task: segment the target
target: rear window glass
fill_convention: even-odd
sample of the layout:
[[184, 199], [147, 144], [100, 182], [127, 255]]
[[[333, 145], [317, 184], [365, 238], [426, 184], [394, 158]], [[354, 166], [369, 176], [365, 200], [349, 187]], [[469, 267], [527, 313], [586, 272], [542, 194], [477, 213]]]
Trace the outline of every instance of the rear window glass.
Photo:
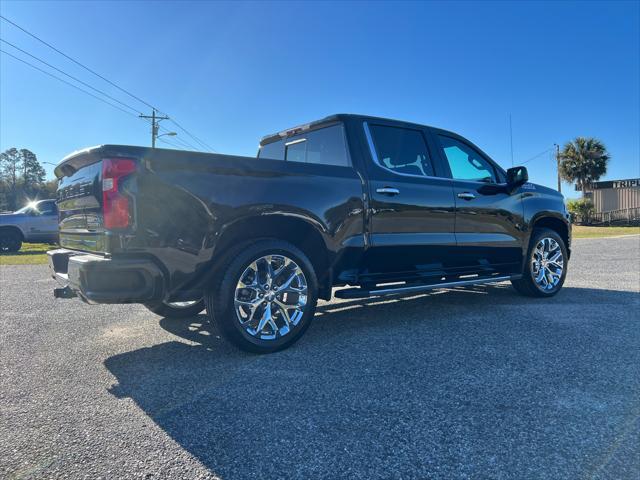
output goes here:
[[343, 125], [339, 124], [312, 131], [267, 144], [261, 147], [258, 153], [258, 158], [263, 158], [296, 162], [343, 166], [350, 166]]
[[286, 143], [285, 156], [286, 161], [300, 162], [306, 162], [307, 144], [307, 139], [300, 139], [298, 140], [293, 140]]
[[271, 159], [278, 160], [284, 160], [284, 141], [281, 140], [274, 142], [261, 146], [258, 152], [258, 157], [261, 158]]

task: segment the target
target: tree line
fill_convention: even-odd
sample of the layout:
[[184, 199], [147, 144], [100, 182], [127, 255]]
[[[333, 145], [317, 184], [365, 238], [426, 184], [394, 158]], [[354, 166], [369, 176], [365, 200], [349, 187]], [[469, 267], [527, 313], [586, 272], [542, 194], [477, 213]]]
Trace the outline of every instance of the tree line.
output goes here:
[[57, 184], [56, 180], [45, 181], [46, 172], [38, 160], [36, 154], [27, 149], [9, 148], [0, 154], [0, 211], [14, 211], [20, 208], [30, 201], [38, 199], [55, 198]]

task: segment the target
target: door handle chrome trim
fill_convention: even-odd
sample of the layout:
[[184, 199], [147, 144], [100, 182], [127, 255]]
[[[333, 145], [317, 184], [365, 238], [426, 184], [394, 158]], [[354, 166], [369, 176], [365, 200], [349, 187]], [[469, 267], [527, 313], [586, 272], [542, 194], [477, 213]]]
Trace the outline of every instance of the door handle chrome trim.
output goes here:
[[467, 200], [471, 200], [476, 198], [475, 194], [468, 192], [461, 192], [463, 193], [458, 193], [457, 197], [463, 199]]
[[376, 192], [381, 194], [390, 195], [397, 195], [400, 193], [399, 189], [391, 187], [384, 187], [376, 189]]

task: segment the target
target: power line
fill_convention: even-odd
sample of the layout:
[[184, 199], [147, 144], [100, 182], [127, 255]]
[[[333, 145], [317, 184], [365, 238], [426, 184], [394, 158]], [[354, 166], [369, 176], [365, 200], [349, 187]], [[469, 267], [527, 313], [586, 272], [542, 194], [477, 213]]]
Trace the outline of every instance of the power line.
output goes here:
[[[113, 82], [82, 63], [61, 51], [52, 45], [4, 16], [0, 15], [0, 18], [9, 23], [20, 30], [58, 53], [79, 66], [93, 74], [123, 92], [152, 109], [156, 110], [163, 115], [167, 116], [167, 114], [144, 100]], [[180, 129], [211, 152], [215, 150], [209, 146], [179, 124], [174, 120], [171, 121]]]
[[141, 113], [136, 109], [125, 103], [111, 96], [103, 91], [98, 89], [87, 83], [73, 76], [54, 66], [34, 55], [24, 50], [17, 46], [12, 43], [0, 38], [0, 42], [6, 43], [15, 49], [23, 53], [47, 66], [64, 75], [93, 90], [103, 95], [113, 101], [139, 114]]
[[[120, 111], [135, 118], [139, 118], [138, 116], [113, 104], [110, 102], [80, 87], [41, 68], [4, 50], [0, 49], [0, 52], [37, 70], [61, 82], [70, 86], [75, 89]], [[188, 149], [197, 150], [199, 149], [185, 140], [176, 138], [176, 141], [180, 141], [182, 147]], [[160, 127], [161, 130], [168, 132], [164, 127]], [[142, 118], [145, 123], [149, 124], [151, 123]]]
[[136, 118], [136, 115], [120, 107], [109, 102], [103, 98], [97, 96], [88, 91], [81, 88], [76, 85], [61, 78], [33, 64], [10, 53], [4, 50], [0, 49], [0, 52], [13, 58], [47, 75], [80, 91], [110, 106]]
[[191, 144], [186, 141], [185, 140], [178, 137], [173, 137], [173, 141], [181, 146], [182, 149], [190, 150], [194, 151], [198, 151], [200, 150], [198, 147]]
[[210, 151], [215, 152], [215, 150], [207, 144], [199, 139], [199, 138], [192, 134], [183, 127], [176, 121], [172, 119], [169, 120], [173, 123], [180, 129], [188, 135], [206, 149]]
[[151, 108], [156, 108], [150, 104], [106, 78], [80, 62], [71, 57], [29, 31], [3, 16], [0, 14], [0, 18], [4, 20], [25, 33], [43, 44], [47, 46], [66, 58], [84, 69], [97, 76], [111, 85], [117, 88], [128, 95]]
[[159, 138], [158, 141], [169, 145], [174, 147], [178, 149], [183, 149], [180, 145], [176, 144], [164, 139], [165, 138]]
[[553, 147], [551, 147], [530, 158], [524, 162], [521, 163], [521, 165], [523, 165], [532, 161], [553, 150]]

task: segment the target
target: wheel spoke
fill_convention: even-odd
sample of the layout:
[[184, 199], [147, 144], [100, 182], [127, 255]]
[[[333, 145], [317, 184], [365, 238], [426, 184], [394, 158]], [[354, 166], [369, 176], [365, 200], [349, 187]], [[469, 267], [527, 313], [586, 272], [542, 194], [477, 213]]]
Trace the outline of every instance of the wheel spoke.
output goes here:
[[306, 287], [302, 288], [298, 288], [290, 286], [285, 289], [281, 291], [284, 293], [291, 293], [302, 294], [306, 293], [307, 290]]
[[285, 257], [283, 257], [283, 261], [282, 265], [275, 270], [273, 272], [273, 280], [275, 281], [286, 268], [290, 265], [291, 265], [292, 261], [289, 259]]
[[282, 302], [278, 300], [274, 300], [275, 304], [277, 305], [280, 312], [287, 326], [289, 326], [291, 322], [291, 320], [287, 310], [288, 305], [287, 305]]
[[263, 302], [263, 301], [264, 300], [259, 298], [251, 301], [245, 301], [237, 299], [234, 301], [238, 304], [246, 306], [255, 307], [259, 305]]
[[302, 273], [300, 269], [296, 267], [288, 279], [281, 285], [279, 286], [279, 290], [283, 290], [286, 291], [291, 288], [291, 283]]
[[264, 278], [262, 281], [262, 283], [271, 285], [270, 284], [272, 280], [273, 269], [271, 264], [272, 258], [271, 256], [267, 256], [260, 259], [263, 266], [263, 272]]
[[547, 278], [547, 273], [548, 273], [546, 268], [543, 268], [542, 271], [543, 272], [542, 279], [542, 283], [545, 288], [548, 287], [549, 283], [548, 276]]
[[555, 265], [556, 266], [562, 269], [563, 265], [562, 251], [559, 251], [549, 259], [548, 260], [549, 264]]
[[561, 275], [561, 273], [559, 273], [556, 271], [550, 270], [552, 269], [547, 269], [548, 273], [550, 274], [552, 278], [559, 278]]
[[245, 305], [249, 307], [249, 313], [250, 311], [248, 318], [244, 319], [240, 319], [240, 321], [241, 325], [245, 326], [246, 325], [250, 325], [252, 321], [253, 322], [255, 315], [258, 310], [259, 305], [260, 306], [262, 302], [261, 302], [250, 305]]
[[263, 314], [256, 328], [256, 334], [260, 334], [268, 322], [272, 321], [271, 309], [271, 305], [267, 303], [264, 310]]

